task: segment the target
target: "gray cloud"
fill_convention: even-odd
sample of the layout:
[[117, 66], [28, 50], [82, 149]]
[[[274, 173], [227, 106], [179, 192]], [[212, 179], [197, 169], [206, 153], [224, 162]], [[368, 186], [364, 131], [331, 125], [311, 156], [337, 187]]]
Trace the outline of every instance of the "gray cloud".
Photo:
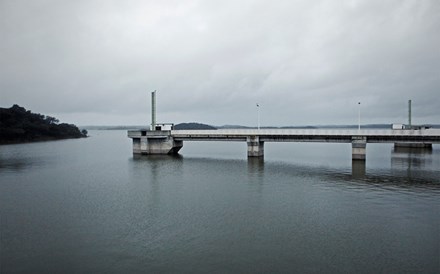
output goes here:
[[405, 122], [407, 99], [413, 99], [414, 123], [440, 123], [440, 102], [438, 98], [440, 82], [440, 37], [437, 33], [440, 28], [440, 2], [434, 0], [416, 1], [165, 1], [0, 1], [0, 32], [2, 39], [0, 46], [0, 103], [3, 108], [17, 103], [37, 112], [53, 115], [69, 122], [80, 124], [136, 124], [149, 123], [149, 92], [158, 90], [158, 119], [163, 122], [176, 122], [198, 121], [217, 125], [226, 124], [256, 125], [256, 102], [260, 103], [261, 121], [265, 125], [341, 124], [357, 122], [358, 100], [361, 104], [363, 123]]

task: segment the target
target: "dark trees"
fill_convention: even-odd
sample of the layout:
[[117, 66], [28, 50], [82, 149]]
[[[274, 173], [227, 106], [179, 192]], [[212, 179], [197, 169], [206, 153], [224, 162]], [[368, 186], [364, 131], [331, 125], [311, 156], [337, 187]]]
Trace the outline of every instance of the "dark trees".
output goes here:
[[87, 137], [74, 125], [62, 123], [58, 124], [59, 120], [53, 117], [44, 115], [37, 113], [33, 113], [26, 109], [15, 104], [10, 108], [0, 108], [0, 143], [15, 143], [36, 141], [49, 140]]

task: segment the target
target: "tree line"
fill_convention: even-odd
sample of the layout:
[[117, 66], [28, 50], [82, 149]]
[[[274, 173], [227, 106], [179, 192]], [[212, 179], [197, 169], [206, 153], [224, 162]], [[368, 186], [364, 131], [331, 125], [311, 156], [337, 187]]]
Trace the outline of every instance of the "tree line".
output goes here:
[[0, 143], [16, 143], [37, 141], [50, 140], [87, 137], [87, 130], [80, 131], [78, 127], [72, 124], [62, 123], [55, 117], [43, 115], [38, 113], [34, 113], [16, 104], [15, 104], [10, 108], [0, 108]]

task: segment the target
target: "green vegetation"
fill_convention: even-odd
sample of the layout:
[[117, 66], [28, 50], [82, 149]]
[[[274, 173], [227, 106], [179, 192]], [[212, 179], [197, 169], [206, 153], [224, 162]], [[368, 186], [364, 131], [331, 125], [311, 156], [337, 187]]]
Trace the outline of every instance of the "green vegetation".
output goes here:
[[75, 125], [63, 123], [59, 123], [59, 120], [53, 117], [31, 112], [31, 111], [19, 106], [15, 104], [10, 108], [0, 108], [0, 144], [18, 143], [39, 141], [87, 137], [87, 130], [80, 131]]

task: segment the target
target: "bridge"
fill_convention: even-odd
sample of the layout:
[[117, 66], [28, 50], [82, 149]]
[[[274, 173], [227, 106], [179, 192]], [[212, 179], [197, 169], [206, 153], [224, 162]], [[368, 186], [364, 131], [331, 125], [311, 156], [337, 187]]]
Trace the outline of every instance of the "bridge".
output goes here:
[[367, 143], [394, 143], [427, 146], [440, 143], [440, 129], [410, 129], [406, 130], [398, 129], [391, 129], [387, 130], [381, 129], [364, 129], [360, 130], [334, 129], [224, 129], [220, 130], [134, 130], [128, 131], [128, 137], [133, 139], [133, 154], [176, 154], [183, 146], [183, 142], [192, 141], [238, 141], [247, 143], [247, 153], [248, 157], [264, 157], [264, 142], [314, 142], [337, 143], [349, 143], [352, 147], [352, 159], [358, 161], [365, 161], [366, 157], [366, 149]]

